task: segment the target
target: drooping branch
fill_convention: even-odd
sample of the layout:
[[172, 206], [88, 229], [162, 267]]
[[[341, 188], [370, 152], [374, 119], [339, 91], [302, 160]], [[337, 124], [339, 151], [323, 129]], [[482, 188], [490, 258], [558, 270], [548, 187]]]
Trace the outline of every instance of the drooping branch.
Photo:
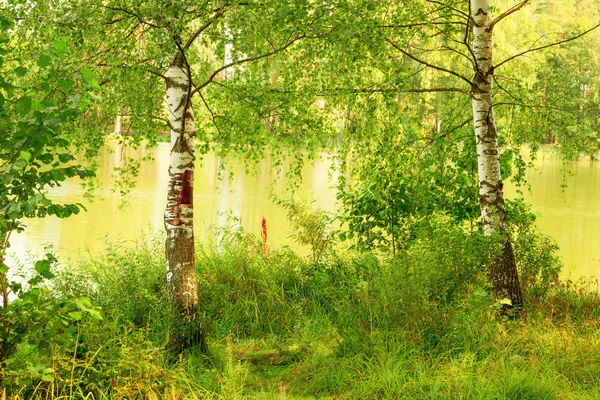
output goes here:
[[[541, 105], [537, 106], [518, 98], [512, 93], [502, 85], [498, 81], [498, 76], [494, 75], [495, 86], [504, 92], [511, 98], [514, 99], [514, 102], [503, 102], [493, 103], [491, 107], [496, 107], [506, 105], [516, 107], [520, 107], [529, 108], [533, 110], [537, 113], [541, 115], [542, 109], [548, 109], [553, 106]], [[553, 125], [557, 127], [561, 127], [561, 124], [552, 118], [546, 115], [547, 120]], [[570, 110], [555, 108], [555, 110], [560, 111], [579, 111], [578, 109]]]
[[231, 67], [259, 60], [276, 54], [287, 49], [289, 47], [296, 42], [306, 37], [304, 34], [303, 34], [293, 39], [288, 40], [286, 44], [278, 48], [274, 48], [274, 49], [270, 51], [257, 56], [252, 57], [248, 57], [231, 62], [222, 66], [213, 71], [209, 78], [201, 84], [195, 85], [195, 89], [191, 91], [190, 96], [192, 96], [214, 81], [215, 77], [221, 72]]
[[438, 48], [422, 48], [414, 46], [411, 46], [416, 49], [417, 49], [423, 53], [430, 53], [441, 52], [445, 51], [454, 53], [469, 61], [469, 62], [473, 68], [474, 64], [472, 59], [468, 55], [457, 49], [453, 48], [449, 46], [441, 46]]
[[577, 35], [570, 38], [549, 44], [542, 46], [531, 48], [520, 53], [514, 55], [508, 58], [496, 65], [495, 64], [495, 69], [497, 69], [504, 64], [526, 54], [540, 50], [548, 48], [562, 44], [578, 39], [600, 27], [600, 22], [591, 28]]
[[409, 146], [414, 144], [419, 141], [427, 141], [422, 147], [427, 147], [434, 143], [434, 142], [438, 140], [443, 139], [451, 134], [456, 131], [462, 128], [466, 125], [472, 122], [472, 117], [468, 118], [461, 123], [444, 131], [439, 134], [425, 137], [418, 138], [405, 142], [404, 145]]
[[206, 100], [202, 94], [202, 92], [198, 92], [199, 95], [207, 111], [210, 113], [213, 124], [215, 127], [219, 136], [223, 136], [220, 128], [216, 121], [218, 117], [213, 111]]
[[419, 63], [426, 66], [436, 70], [442, 71], [457, 77], [464, 81], [468, 83], [471, 88], [473, 86], [473, 82], [469, 79], [462, 75], [454, 71], [438, 66], [429, 63], [416, 57], [404, 50], [399, 46], [388, 38], [386, 36], [386, 41], [406, 56]]

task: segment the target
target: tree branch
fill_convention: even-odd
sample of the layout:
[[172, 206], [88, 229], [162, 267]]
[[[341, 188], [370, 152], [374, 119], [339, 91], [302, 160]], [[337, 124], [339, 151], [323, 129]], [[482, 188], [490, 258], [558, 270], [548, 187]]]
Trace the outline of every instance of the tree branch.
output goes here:
[[503, 13], [501, 14], [492, 21], [489, 28], [491, 30], [498, 23], [503, 19], [516, 12], [525, 6], [529, 1], [530, 0], [523, 0], [523, 1], [515, 5]]
[[593, 110], [594, 111], [599, 111], [600, 108], [596, 107], [584, 107], [580, 108], [576, 107], [561, 107], [545, 105], [533, 104], [528, 104], [512, 102], [500, 102], [492, 105], [492, 107], [502, 106], [507, 105], [518, 106], [527, 108], [540, 109], [547, 109], [559, 111], [572, 112], [580, 112]]
[[136, 18], [141, 23], [156, 28], [160, 28], [160, 26], [149, 22], [143, 19], [137, 14], [133, 12], [123, 8], [119, 7], [112, 7], [100, 4], [99, 6], [110, 10], [124, 13], [128, 15]]
[[442, 139], [448, 136], [452, 133], [460, 129], [469, 123], [473, 120], [472, 116], [455, 126], [443, 132], [438, 135], [434, 135], [425, 137], [418, 138], [405, 142], [404, 145], [409, 146], [414, 144], [419, 141], [427, 141], [422, 147], [424, 148], [432, 144], [434, 141]]
[[335, 88], [325, 89], [322, 91], [317, 93], [317, 95], [324, 95], [330, 92], [364, 93], [427, 93], [448, 92], [452, 92], [464, 94], [471, 97], [471, 93], [468, 91], [460, 88], [451, 87], [447, 88], [431, 88], [411, 89], [389, 88]]
[[425, 0], [430, 3], [439, 5], [443, 7], [443, 8], [447, 8], [463, 16], [467, 19], [471, 17], [463, 11], [459, 9], [449, 6], [441, 1], [431, 0]]
[[222, 133], [216, 121], [217, 117], [212, 110], [205, 99], [201, 92], [199, 92], [199, 95], [207, 110], [210, 114], [211, 118], [219, 136], [222, 136]]
[[416, 23], [397, 25], [383, 25], [380, 27], [385, 28], [409, 28], [425, 26], [432, 25], [465, 25], [465, 23], [461, 21], [451, 21], [449, 22], [426, 22]]
[[471, 46], [468, 42], [470, 33], [471, 33], [471, 27], [472, 19], [470, 16], [472, 12], [470, 0], [468, 2], [468, 9], [469, 17], [467, 20], [467, 22], [465, 30], [465, 35], [463, 41], [463, 43], [468, 50], [472, 58], [471, 61], [474, 67], [475, 71], [479, 72], [479, 67], [477, 62], [477, 58], [475, 55]]
[[202, 26], [192, 33], [186, 43], [183, 47], [184, 50], [186, 50], [192, 45], [195, 40], [199, 35], [213, 24], [217, 19], [221, 17], [224, 13], [225, 8], [229, 6], [229, 3], [225, 3], [225, 4], [215, 11], [215, 13], [209, 22]]
[[474, 84], [469, 79], [458, 73], [454, 71], [441, 67], [431, 64], [425, 61], [419, 59], [404, 50], [396, 44], [386, 37], [386, 41], [402, 53], [408, 57], [419, 63], [431, 68], [453, 75], [468, 83], [471, 88]]
[[537, 47], [535, 48], [531, 48], [527, 50], [512, 56], [508, 58], [493, 67], [495, 70], [504, 64], [516, 58], [524, 55], [528, 53], [544, 49], [562, 44], [578, 39], [600, 27], [600, 22], [588, 30], [581, 33], [573, 37], [560, 41], [546, 45]]
[[249, 57], [231, 62], [222, 66], [214, 71], [206, 81], [199, 85], [196, 85], [195, 89], [191, 92], [190, 96], [192, 96], [211, 83], [218, 74], [223, 71], [230, 67], [262, 59], [278, 53], [286, 49], [296, 42], [304, 38], [306, 36], [303, 34], [293, 39], [288, 41], [286, 44], [279, 48], [274, 49], [266, 53], [253, 57]]

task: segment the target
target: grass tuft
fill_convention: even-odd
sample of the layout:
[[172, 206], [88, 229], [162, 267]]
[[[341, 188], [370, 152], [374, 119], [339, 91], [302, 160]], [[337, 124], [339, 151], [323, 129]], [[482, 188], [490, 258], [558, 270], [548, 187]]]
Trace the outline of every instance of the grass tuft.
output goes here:
[[485, 252], [479, 238], [440, 220], [433, 234], [418, 236], [393, 258], [350, 252], [329, 252], [326, 257], [305, 259], [284, 248], [264, 255], [260, 241], [241, 232], [224, 236], [217, 246], [200, 246], [197, 260], [200, 296], [210, 347], [208, 356], [191, 350], [172, 361], [164, 357], [169, 318], [162, 245], [158, 240], [136, 249], [114, 248], [101, 257], [84, 263], [55, 279], [53, 292], [88, 298], [94, 306], [102, 308], [102, 318], [80, 318], [75, 325], [78, 335], [72, 346], [56, 346], [45, 366], [44, 378], [34, 374], [36, 359], [22, 343], [22, 377], [5, 370], [8, 398], [17, 399], [341, 399], [600, 399], [600, 302], [597, 282], [561, 283], [548, 274], [558, 271], [556, 258], [539, 251], [539, 247], [554, 248], [543, 239], [533, 240], [529, 231], [515, 244], [520, 266], [528, 275], [529, 303], [521, 319], [511, 320], [498, 314], [485, 279]]

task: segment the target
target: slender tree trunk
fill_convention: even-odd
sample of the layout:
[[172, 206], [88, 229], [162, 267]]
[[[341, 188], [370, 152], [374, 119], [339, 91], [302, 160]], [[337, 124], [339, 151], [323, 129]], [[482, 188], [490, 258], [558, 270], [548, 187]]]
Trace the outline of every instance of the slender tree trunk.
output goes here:
[[511, 242], [509, 236], [504, 203], [503, 186], [500, 169], [497, 133], [492, 105], [492, 85], [494, 71], [492, 61], [492, 32], [493, 28], [489, 0], [471, 0], [472, 17], [474, 38], [473, 43], [473, 50], [476, 61], [472, 101], [478, 162], [480, 204], [484, 234], [488, 236], [497, 236], [499, 249], [493, 251], [496, 255], [493, 259], [490, 266], [490, 276], [496, 298], [509, 298], [513, 306], [520, 307], [524, 304]]
[[113, 132], [114, 135], [117, 135], [121, 133], [122, 121], [122, 116], [119, 114], [117, 114], [115, 118], [115, 120]]
[[168, 289], [174, 306], [168, 347], [177, 351], [194, 346], [200, 346], [205, 351], [205, 342], [198, 314], [198, 295], [194, 253], [193, 210], [193, 184], [195, 157], [195, 127], [191, 101], [189, 97], [190, 87], [189, 72], [183, 56], [179, 52], [165, 75], [166, 93], [166, 101], [169, 114], [169, 122], [171, 142], [167, 204], [164, 217], [166, 233], [166, 256]]

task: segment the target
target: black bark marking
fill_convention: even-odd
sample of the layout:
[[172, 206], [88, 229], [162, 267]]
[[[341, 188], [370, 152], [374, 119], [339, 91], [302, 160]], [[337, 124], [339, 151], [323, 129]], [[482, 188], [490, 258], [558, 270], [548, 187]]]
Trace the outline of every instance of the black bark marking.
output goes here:
[[488, 132], [486, 134], [482, 135], [478, 135], [476, 136], [478, 141], [478, 143], [495, 143], [495, 142], [497, 138], [494, 134], [489, 132], [489, 129]]
[[[482, 208], [491, 206], [495, 206], [497, 209], [504, 210], [504, 202], [502, 193], [503, 187], [503, 183], [501, 180], [496, 184], [491, 183], [483, 180], [478, 183], [481, 190], [484, 186], [488, 186], [489, 190], [487, 194], [481, 195], [479, 197], [479, 201]], [[504, 216], [501, 217], [504, 219]]]
[[167, 88], [178, 88], [183, 90], [187, 90], [188, 86], [187, 84], [183, 83], [179, 83], [174, 79], [169, 77], [165, 77], [164, 79]]

